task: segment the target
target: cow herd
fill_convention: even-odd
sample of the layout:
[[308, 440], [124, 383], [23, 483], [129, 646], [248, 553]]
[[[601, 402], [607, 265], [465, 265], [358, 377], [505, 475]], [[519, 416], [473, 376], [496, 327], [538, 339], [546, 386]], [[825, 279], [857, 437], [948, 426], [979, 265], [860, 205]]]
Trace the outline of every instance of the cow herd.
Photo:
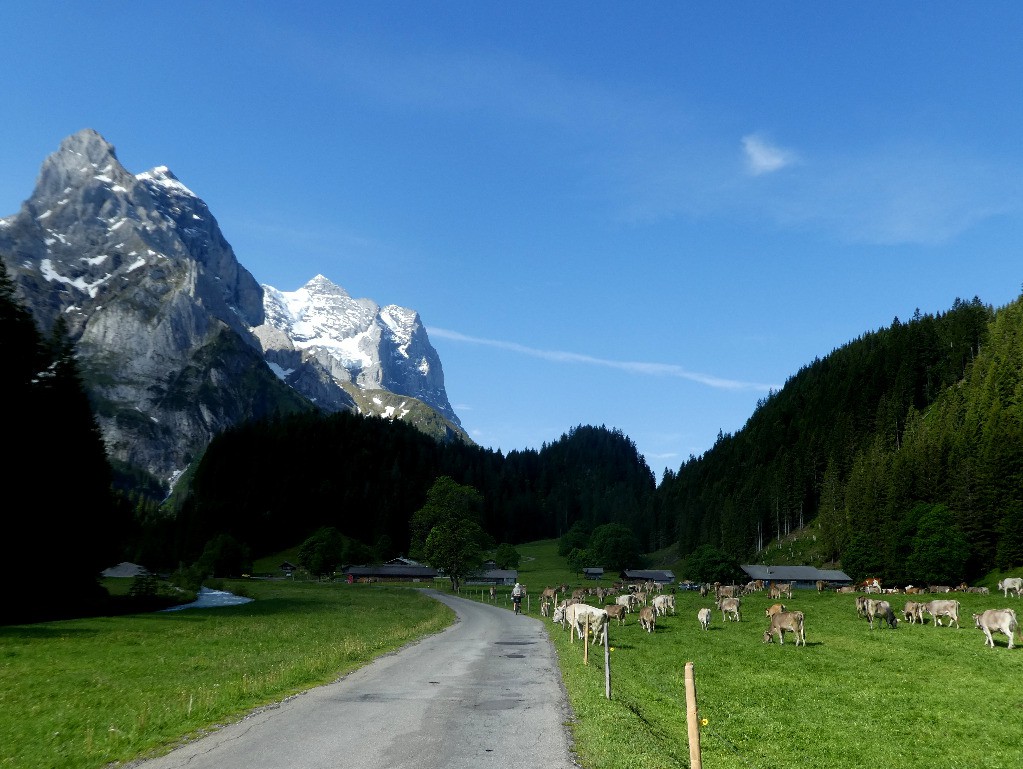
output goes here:
[[[616, 619], [621, 626], [629, 613], [636, 612], [640, 628], [647, 633], [655, 633], [658, 617], [676, 613], [675, 594], [662, 592], [657, 584], [630, 585], [618, 595], [602, 590], [597, 599], [609, 602], [602, 609], [582, 602], [590, 595], [584, 588], [573, 592], [572, 597], [555, 604], [556, 590], [550, 587], [542, 594], [541, 613], [581, 637], [590, 630], [594, 641], [606, 642], [609, 619]], [[910, 624], [926, 624], [928, 618], [934, 627], [944, 626], [960, 628], [961, 602], [953, 598], [943, 598], [927, 601], [917, 600], [918, 594], [906, 590], [909, 598], [899, 607], [894, 606], [890, 597], [870, 597], [881, 592], [879, 580], [869, 585], [857, 586], [864, 594], [855, 596], [855, 609], [858, 616], [867, 620], [871, 632], [876, 625], [895, 631], [900, 620]], [[770, 599], [792, 599], [794, 586], [790, 583], [756, 584], [745, 585], [706, 585], [701, 588], [701, 595], [709, 596], [713, 590], [714, 606], [721, 614], [721, 623], [742, 622], [743, 597], [752, 591], [765, 590]], [[791, 634], [796, 646], [806, 646], [805, 615], [803, 611], [792, 610], [779, 600], [764, 611], [768, 624], [762, 636], [763, 643], [785, 644], [785, 634]], [[1007, 647], [1013, 650], [1017, 637], [1023, 642], [1015, 610], [1010, 608], [988, 609], [973, 615], [975, 627], [983, 631], [986, 645], [995, 647], [994, 634], [1001, 634], [1008, 639]], [[1008, 578], [998, 582], [998, 589], [1006, 597], [1023, 595], [1023, 578]], [[709, 630], [713, 619], [713, 610], [705, 605], [697, 611], [697, 621], [701, 630]], [[932, 589], [928, 592], [947, 592]]]

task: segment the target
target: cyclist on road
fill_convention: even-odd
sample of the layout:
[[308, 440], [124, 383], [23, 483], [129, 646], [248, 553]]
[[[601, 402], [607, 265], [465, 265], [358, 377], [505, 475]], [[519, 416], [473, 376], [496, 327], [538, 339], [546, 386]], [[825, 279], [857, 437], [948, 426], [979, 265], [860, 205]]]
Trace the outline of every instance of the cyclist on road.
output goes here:
[[517, 614], [521, 613], [521, 604], [524, 591], [525, 593], [523, 586], [519, 583], [517, 581], [511, 592], [511, 596], [515, 613]]

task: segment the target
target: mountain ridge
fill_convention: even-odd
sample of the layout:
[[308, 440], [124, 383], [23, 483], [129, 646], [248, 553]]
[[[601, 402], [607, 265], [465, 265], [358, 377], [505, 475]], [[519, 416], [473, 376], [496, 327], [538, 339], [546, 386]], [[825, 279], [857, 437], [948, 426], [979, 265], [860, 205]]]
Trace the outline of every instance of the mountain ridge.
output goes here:
[[[218, 432], [240, 421], [311, 409], [348, 410], [391, 418], [437, 412], [422, 422], [436, 438], [469, 440], [445, 395], [441, 363], [415, 311], [352, 298], [341, 288], [319, 275], [303, 287], [318, 306], [304, 318], [323, 333], [316, 337], [296, 333], [292, 319], [275, 313], [289, 294], [258, 283], [238, 259], [206, 204], [165, 165], [134, 175], [119, 163], [114, 146], [90, 127], [67, 137], [43, 163], [33, 191], [17, 213], [0, 219], [0, 250], [17, 293], [45, 334], [63, 317], [77, 350], [85, 383], [111, 458], [147, 472], [170, 485]], [[328, 321], [355, 308], [358, 340], [330, 337], [346, 328]], [[334, 353], [347, 345], [359, 355], [346, 357]]]

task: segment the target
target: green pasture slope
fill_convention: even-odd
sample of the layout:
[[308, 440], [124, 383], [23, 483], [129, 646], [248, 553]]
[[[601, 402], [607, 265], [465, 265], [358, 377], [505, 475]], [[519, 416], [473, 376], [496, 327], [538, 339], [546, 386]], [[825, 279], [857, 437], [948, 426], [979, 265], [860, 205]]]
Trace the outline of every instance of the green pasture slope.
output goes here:
[[[710, 632], [698, 629], [696, 611], [713, 603], [695, 593], [677, 593], [678, 615], [660, 619], [654, 634], [642, 633], [633, 614], [624, 626], [611, 625], [612, 700], [604, 699], [603, 652], [597, 647], [584, 667], [581, 643], [547, 621], [574, 713], [571, 725], [580, 762], [587, 769], [655, 769], [689, 766], [685, 718], [684, 665], [694, 662], [704, 763], [708, 769], [869, 768], [881, 766], [996, 769], [1023, 767], [1023, 646], [1010, 652], [1001, 636], [995, 649], [987, 648], [970, 615], [984, 608], [1015, 606], [1023, 616], [1023, 601], [1000, 596], [954, 595], [962, 604], [961, 629], [901, 624], [896, 630], [870, 629], [855, 613], [854, 596], [799, 591], [787, 606], [805, 611], [808, 647], [761, 643], [768, 600], [763, 594], [743, 599], [743, 621], [724, 623], [716, 609]], [[447, 626], [454, 618], [447, 608], [403, 587], [286, 581], [228, 581], [225, 588], [258, 599], [252, 603], [225, 608], [0, 627], [0, 767], [94, 769], [157, 752], [256, 708], [336, 678], [384, 653]], [[530, 588], [532, 615], [539, 616], [538, 596], [545, 584], [585, 584], [566, 570], [553, 541], [521, 545], [520, 580]], [[506, 587], [499, 590], [498, 605], [509, 606]], [[466, 587], [464, 597], [480, 598], [479, 588]], [[894, 608], [900, 608], [906, 597], [891, 596]]]

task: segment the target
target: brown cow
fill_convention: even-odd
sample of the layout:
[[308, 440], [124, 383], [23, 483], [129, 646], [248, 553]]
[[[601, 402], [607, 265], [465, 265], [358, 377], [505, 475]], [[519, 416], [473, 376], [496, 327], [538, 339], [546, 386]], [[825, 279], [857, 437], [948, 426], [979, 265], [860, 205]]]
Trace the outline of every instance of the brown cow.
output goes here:
[[763, 643], [771, 643], [777, 637], [779, 644], [784, 645], [784, 632], [792, 632], [796, 638], [795, 643], [797, 647], [801, 644], [805, 647], [804, 613], [800, 611], [785, 611], [772, 616], [769, 628], [764, 632]]
[[960, 602], [956, 600], [933, 600], [922, 604], [922, 610], [930, 614], [936, 627], [942, 625], [941, 617], [945, 616], [949, 618], [949, 628], [954, 621], [957, 628], [960, 627], [958, 617]]
[[785, 611], [787, 607], [780, 603], [776, 603], [771, 606], [765, 610], [765, 615], [769, 618], [780, 612]]
[[639, 621], [641, 628], [649, 633], [653, 632], [655, 628], [656, 618], [656, 613], [652, 607], [648, 606], [643, 606], [639, 612]]
[[741, 603], [741, 599], [737, 598], [722, 598], [717, 601], [717, 606], [723, 615], [723, 622], [731, 619], [737, 622], [741, 621], [740, 609]]
[[611, 604], [603, 607], [609, 618], [609, 619], [614, 618], [618, 620], [620, 625], [624, 624], [627, 611], [625, 606], [620, 604]]

